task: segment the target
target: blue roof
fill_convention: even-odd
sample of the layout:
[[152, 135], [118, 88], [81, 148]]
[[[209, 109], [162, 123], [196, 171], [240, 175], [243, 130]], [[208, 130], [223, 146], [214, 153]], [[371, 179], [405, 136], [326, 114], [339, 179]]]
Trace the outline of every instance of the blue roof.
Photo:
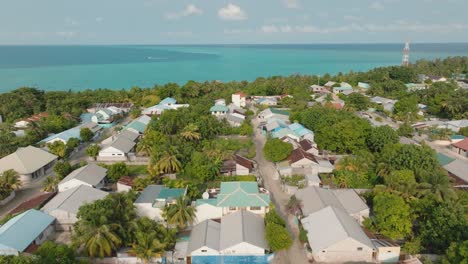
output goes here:
[[213, 206], [217, 206], [217, 200], [216, 198], [212, 198], [210, 199], [197, 199], [196, 202], [196, 206], [198, 206], [204, 204], [209, 204]]
[[54, 222], [55, 218], [49, 215], [34, 209], [31, 209], [14, 217], [2, 226], [0, 228], [0, 245], [4, 248], [10, 248], [22, 252], [50, 225]]
[[290, 129], [295, 131], [296, 130], [305, 128], [300, 124], [298, 123], [294, 123], [290, 125], [289, 126]]
[[342, 86], [340, 87], [335, 87], [333, 88], [334, 92], [336, 90], [344, 90], [342, 91], [347, 90], [353, 90], [353, 88], [352, 87]]
[[462, 135], [453, 135], [452, 134], [451, 139], [455, 139], [455, 140], [459, 139], [463, 140], [465, 137]]
[[366, 89], [370, 88], [370, 84], [362, 82], [358, 82], [358, 87]]
[[57, 134], [52, 135], [40, 141], [41, 142], [47, 142], [57, 138], [67, 141], [71, 138], [75, 138], [80, 139], [80, 131], [81, 127], [77, 126], [79, 127], [74, 127], [70, 129], [64, 131]]
[[169, 97], [166, 98], [161, 101], [160, 101], [159, 105], [175, 104], [177, 102], [176, 99]]

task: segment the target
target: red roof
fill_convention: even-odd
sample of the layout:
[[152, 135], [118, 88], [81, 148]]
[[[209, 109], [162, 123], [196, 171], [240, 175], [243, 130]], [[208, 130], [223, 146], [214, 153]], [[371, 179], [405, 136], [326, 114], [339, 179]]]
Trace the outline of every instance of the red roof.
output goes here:
[[312, 143], [308, 140], [306, 139], [302, 139], [304, 140], [299, 141], [299, 144], [303, 150], [307, 151], [313, 148], [313, 147]]
[[296, 148], [298, 149], [293, 150], [290, 155], [288, 159], [290, 163], [294, 163], [303, 159], [308, 159], [316, 163], [318, 163], [314, 155], [305, 151], [300, 148]]
[[457, 148], [462, 149], [466, 151], [468, 151], [468, 138], [467, 138], [463, 139], [463, 140], [453, 144], [451, 145]]
[[235, 154], [234, 159], [236, 162], [238, 164], [246, 168], [250, 169], [254, 168], [254, 163], [250, 160], [238, 155], [236, 155]]
[[37, 114], [21, 120], [29, 122], [35, 122], [40, 121], [41, 117], [42, 118], [48, 117], [48, 113], [44, 112], [42, 113]]
[[132, 178], [129, 176], [124, 176], [120, 178], [118, 182], [118, 183], [129, 186], [133, 186], [133, 178]]
[[246, 94], [242, 92], [238, 92], [234, 94], [239, 95], [241, 96], [239, 97], [246, 97]]
[[44, 193], [40, 195], [39, 195], [24, 202], [19, 205], [11, 211], [10, 210], [9, 214], [16, 214], [31, 209], [36, 208], [41, 206], [51, 199], [56, 193]]

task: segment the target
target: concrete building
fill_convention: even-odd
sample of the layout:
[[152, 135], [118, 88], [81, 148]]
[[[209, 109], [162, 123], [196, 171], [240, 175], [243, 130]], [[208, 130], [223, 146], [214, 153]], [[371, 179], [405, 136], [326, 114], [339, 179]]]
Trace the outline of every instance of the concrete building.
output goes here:
[[82, 205], [96, 201], [104, 198], [108, 195], [106, 192], [84, 185], [80, 185], [76, 187], [59, 193], [41, 208], [42, 211], [56, 218], [55, 227], [56, 231], [71, 231], [77, 220], [77, 214], [79, 209]]
[[0, 255], [18, 255], [23, 252], [31, 253], [49, 237], [53, 232], [53, 225], [55, 218], [51, 216], [34, 209], [30, 209], [12, 218], [0, 227]]
[[87, 185], [87, 186], [99, 189], [104, 187], [106, 181], [107, 169], [106, 169], [95, 164], [89, 164], [73, 171], [63, 179], [62, 179], [58, 185], [59, 193], [76, 187], [82, 185]]
[[129, 159], [129, 154], [133, 152], [137, 140], [141, 135], [132, 129], [125, 129], [118, 134], [110, 137], [102, 141], [102, 145], [98, 155], [98, 160], [111, 161], [125, 161]]
[[186, 189], [176, 188], [167, 188], [161, 185], [148, 185], [143, 191], [134, 203], [137, 210], [138, 215], [142, 217], [145, 216], [153, 220], [158, 221], [163, 221], [162, 212], [163, 208], [167, 205], [175, 202], [177, 198], [184, 196], [186, 193]]
[[241, 92], [236, 92], [238, 93], [232, 94], [232, 102], [235, 106], [240, 107], [245, 107], [246, 105], [246, 94], [245, 94]]
[[48, 152], [38, 148], [31, 146], [27, 146], [29, 147], [19, 148], [13, 153], [1, 159], [0, 160], [0, 174], [7, 170], [12, 169], [18, 173], [23, 184], [29, 183], [49, 173], [58, 157]]

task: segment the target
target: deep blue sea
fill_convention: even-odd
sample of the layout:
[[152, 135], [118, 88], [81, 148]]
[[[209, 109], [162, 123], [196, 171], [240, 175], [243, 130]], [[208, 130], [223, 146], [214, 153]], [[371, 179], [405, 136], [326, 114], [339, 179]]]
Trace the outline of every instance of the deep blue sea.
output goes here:
[[[145, 87], [172, 82], [182, 84], [190, 80], [202, 81], [209, 80], [229, 81], [234, 80], [252, 80], [261, 76], [300, 74], [318, 74], [368, 70], [377, 66], [397, 65], [401, 63], [403, 44], [314, 44], [310, 45], [192, 45], [162, 46], [158, 45], [112, 46], [0, 46], [0, 92], [12, 90], [22, 86], [37, 87], [44, 90], [77, 90], [103, 88], [120, 89], [135, 86]], [[431, 59], [462, 55], [468, 56], [468, 43], [462, 44], [411, 44], [410, 61], [414, 61], [422, 58]]]

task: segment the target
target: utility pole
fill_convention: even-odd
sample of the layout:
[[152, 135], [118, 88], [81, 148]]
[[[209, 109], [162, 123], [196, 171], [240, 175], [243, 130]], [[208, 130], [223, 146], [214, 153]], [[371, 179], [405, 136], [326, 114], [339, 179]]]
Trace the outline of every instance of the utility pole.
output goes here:
[[406, 41], [405, 46], [403, 50], [402, 66], [408, 66], [409, 64], [409, 57], [410, 49], [410, 45], [409, 41]]

